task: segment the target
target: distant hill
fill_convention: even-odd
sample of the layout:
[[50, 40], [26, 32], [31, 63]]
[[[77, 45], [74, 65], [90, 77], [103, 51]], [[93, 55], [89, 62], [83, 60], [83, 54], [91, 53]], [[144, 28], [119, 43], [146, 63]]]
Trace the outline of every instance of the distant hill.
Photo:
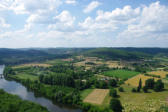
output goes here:
[[126, 49], [114, 48], [95, 48], [97, 49], [93, 49], [85, 52], [84, 55], [87, 56], [94, 56], [102, 58], [110, 59], [114, 59], [119, 60], [117, 59], [128, 60], [134, 60], [148, 58], [152, 57], [152, 55], [148, 53], [141, 52], [135, 51], [137, 50], [133, 51], [130, 51]]
[[129, 47], [125, 48], [115, 48], [117, 49], [131, 52], [142, 52], [148, 54], [155, 55], [160, 54], [164, 54], [168, 55], [168, 48], [134, 48]]
[[12, 49], [0, 48], [0, 64], [5, 64], [9, 65], [10, 63], [10, 65], [15, 64], [19, 64], [33, 62], [39, 62], [44, 61], [49, 59], [60, 58], [65, 58], [69, 56], [68, 54], [58, 54], [56, 55], [48, 53], [42, 50], [30, 49]]
[[60, 58], [66, 58], [72, 56], [81, 55], [90, 56], [94, 56], [107, 59], [111, 59], [120, 60], [118, 59], [127, 60], [138, 60], [146, 58], [151, 58], [154, 56], [168, 56], [168, 48], [32, 48], [16, 49], [12, 49], [0, 48], [0, 64], [19, 64], [33, 62], [39, 62], [51, 59]]

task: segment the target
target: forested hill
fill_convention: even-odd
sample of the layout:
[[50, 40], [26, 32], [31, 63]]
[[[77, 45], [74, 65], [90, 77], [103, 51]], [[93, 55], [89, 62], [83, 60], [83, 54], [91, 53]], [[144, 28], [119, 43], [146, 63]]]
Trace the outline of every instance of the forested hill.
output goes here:
[[47, 53], [47, 52], [41, 50], [31, 49], [11, 49], [1, 48], [0, 51], [0, 64], [5, 64], [9, 65], [8, 64], [12, 65], [15, 64], [19, 64], [33, 62], [38, 62], [47, 60], [51, 59], [60, 58], [65, 58], [69, 57], [69, 54], [58, 54], [56, 55]]
[[153, 55], [162, 54], [160, 53], [168, 55], [168, 48], [135, 48], [129, 47], [127, 48], [115, 48], [117, 49], [131, 52], [136, 52], [134, 51], [139, 52], [141, 52]]
[[149, 58], [153, 56], [147, 53], [134, 51], [127, 51], [126, 49], [112, 48], [96, 48], [98, 49], [93, 49], [88, 51], [84, 53], [84, 55], [89, 56], [94, 56], [102, 58], [111, 59], [116, 59], [131, 60], [136, 60], [138, 59]]
[[120, 60], [118, 59], [127, 60], [137, 60], [147, 58], [152, 58], [152, 57], [157, 55], [160, 54], [163, 56], [168, 56], [168, 48], [35, 48], [17, 49], [12, 49], [0, 48], [0, 64], [9, 64], [11, 65], [16, 64], [20, 64], [32, 62], [39, 62], [52, 59], [61, 58], [67, 58], [71, 56], [83, 55], [88, 56], [94, 56], [106, 59], [113, 59]]

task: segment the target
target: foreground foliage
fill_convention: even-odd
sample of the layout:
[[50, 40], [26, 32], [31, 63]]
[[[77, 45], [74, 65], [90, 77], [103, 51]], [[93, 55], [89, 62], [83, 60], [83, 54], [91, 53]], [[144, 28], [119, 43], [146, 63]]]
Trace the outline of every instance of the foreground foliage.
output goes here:
[[47, 109], [37, 104], [30, 102], [31, 101], [22, 100], [17, 96], [9, 94], [0, 89], [0, 112], [48, 112]]

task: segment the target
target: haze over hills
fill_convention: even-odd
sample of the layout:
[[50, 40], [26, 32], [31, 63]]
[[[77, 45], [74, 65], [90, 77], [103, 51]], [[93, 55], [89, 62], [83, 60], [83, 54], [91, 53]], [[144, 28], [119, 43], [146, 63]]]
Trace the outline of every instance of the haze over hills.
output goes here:
[[156, 56], [160, 54], [167, 56], [168, 56], [168, 48], [39, 48], [35, 48], [17, 49], [13, 49], [1, 48], [0, 51], [0, 63], [3, 64], [17, 64], [31, 62], [38, 62], [51, 59], [58, 58], [65, 58], [71, 56], [78, 55], [95, 56], [97, 57], [110, 59], [117, 60], [119, 59], [124, 60], [132, 60], [148, 58]]

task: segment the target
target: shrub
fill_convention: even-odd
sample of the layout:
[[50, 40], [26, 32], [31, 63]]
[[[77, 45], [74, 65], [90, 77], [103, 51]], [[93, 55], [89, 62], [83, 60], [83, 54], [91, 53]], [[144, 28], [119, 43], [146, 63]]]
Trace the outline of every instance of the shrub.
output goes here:
[[136, 92], [136, 89], [134, 88], [132, 88], [132, 92]]
[[148, 89], [145, 85], [143, 88], [144, 93], [147, 93], [148, 91]]
[[155, 83], [154, 87], [154, 91], [158, 92], [163, 90], [164, 86], [164, 83], [160, 80], [159, 80]]
[[123, 107], [122, 106], [120, 100], [116, 99], [111, 99], [110, 104], [110, 108], [115, 112], [122, 112]]
[[117, 89], [121, 92], [125, 92], [124, 91], [123, 87], [119, 87], [119, 89]]
[[111, 79], [110, 81], [109, 79], [109, 86], [116, 87], [117, 85], [117, 81], [115, 79]]
[[153, 89], [154, 87], [154, 83], [155, 85], [154, 79], [149, 79], [145, 81], [145, 86], [149, 89]]
[[110, 90], [110, 96], [115, 97], [117, 97], [117, 91], [113, 88], [111, 89]]
[[166, 78], [168, 78], [168, 74], [166, 74]]

